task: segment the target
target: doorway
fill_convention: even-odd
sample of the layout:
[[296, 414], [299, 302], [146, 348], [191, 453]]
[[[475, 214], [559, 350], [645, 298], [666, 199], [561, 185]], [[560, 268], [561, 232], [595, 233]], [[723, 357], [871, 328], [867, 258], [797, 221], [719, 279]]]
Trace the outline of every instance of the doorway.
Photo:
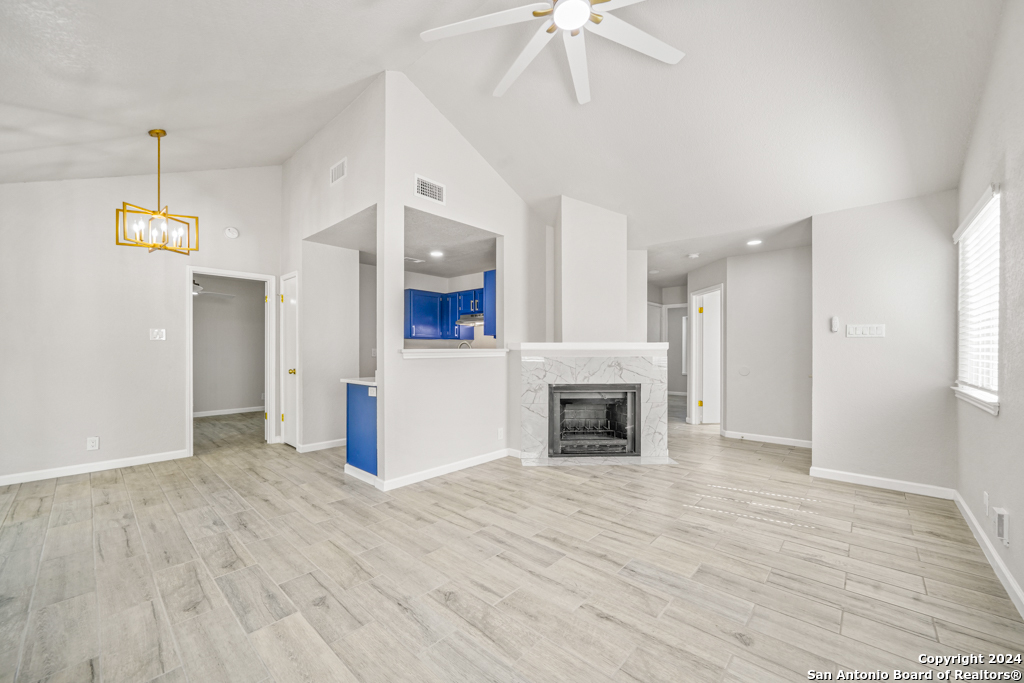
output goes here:
[[283, 442], [296, 448], [299, 444], [299, 397], [301, 384], [299, 375], [298, 350], [298, 332], [299, 328], [298, 313], [299, 280], [298, 273], [290, 273], [282, 278], [282, 295], [281, 299], [282, 311], [282, 367], [283, 403], [281, 415], [282, 438]]
[[687, 421], [693, 424], [721, 424], [723, 411], [722, 367], [723, 313], [723, 293], [721, 284], [695, 292], [691, 295], [690, 338], [692, 348], [691, 361], [691, 393]]
[[274, 308], [271, 304], [276, 288], [275, 276], [189, 266], [187, 270], [186, 343], [186, 443], [190, 455], [199, 455], [223, 449], [238, 449], [275, 441], [276, 433], [269, 416], [276, 412], [276, 383], [274, 374], [276, 345]]

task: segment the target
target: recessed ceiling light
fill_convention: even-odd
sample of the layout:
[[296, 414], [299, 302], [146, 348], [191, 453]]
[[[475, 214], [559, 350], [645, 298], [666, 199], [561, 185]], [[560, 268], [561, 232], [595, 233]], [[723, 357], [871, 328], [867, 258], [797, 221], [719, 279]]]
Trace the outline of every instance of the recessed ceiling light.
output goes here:
[[688, 258], [693, 259], [699, 258], [700, 254], [698, 253], [690, 253], [689, 255], [688, 253]]
[[437, 250], [430, 252], [430, 256], [437, 258], [438, 257], [442, 257], [444, 252]]
[[660, 270], [651, 270], [650, 269], [649, 274], [656, 274], [660, 273]]
[[754, 239], [747, 242], [748, 247], [749, 246], [756, 246], [761, 244], [762, 240], [758, 239]]

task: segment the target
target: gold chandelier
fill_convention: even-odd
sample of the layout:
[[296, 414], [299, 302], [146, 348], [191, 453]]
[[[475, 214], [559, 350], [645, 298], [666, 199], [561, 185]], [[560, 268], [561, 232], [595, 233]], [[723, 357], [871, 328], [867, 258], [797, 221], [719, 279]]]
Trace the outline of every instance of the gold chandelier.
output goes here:
[[159, 129], [149, 130], [149, 135], [157, 139], [158, 182], [157, 193], [157, 210], [153, 211], [123, 201], [122, 209], [116, 209], [116, 241], [117, 245], [149, 248], [150, 253], [156, 250], [164, 250], [186, 255], [198, 249], [198, 217], [170, 214], [167, 206], [161, 207], [160, 183], [161, 159], [160, 139], [166, 135], [166, 131]]

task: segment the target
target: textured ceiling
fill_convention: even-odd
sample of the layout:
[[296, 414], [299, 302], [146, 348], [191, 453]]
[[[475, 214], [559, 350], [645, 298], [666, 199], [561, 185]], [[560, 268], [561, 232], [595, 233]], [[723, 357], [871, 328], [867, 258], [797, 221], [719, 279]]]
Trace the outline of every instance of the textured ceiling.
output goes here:
[[409, 0], [306, 0], [301, 3], [225, 0], [214, 3], [131, 3], [118, 0], [14, 0], [0, 3], [0, 182], [152, 173], [153, 149], [145, 130], [158, 125], [169, 129], [164, 152], [167, 171], [280, 163], [340, 110], [382, 69], [402, 69], [544, 220], [553, 220], [562, 193], [628, 215], [631, 248], [644, 248], [710, 238], [705, 250], [724, 248], [739, 235], [793, 224], [812, 215], [955, 187], [990, 58], [1003, 0], [651, 0], [616, 11], [617, 15], [686, 52], [679, 66], [665, 65], [589, 34], [587, 40], [593, 102], [580, 107], [574, 100], [564, 49], [554, 40], [501, 100], [489, 93], [536, 27], [526, 23], [424, 45], [417, 36], [422, 29], [521, 4], [515, 0], [416, 2]]

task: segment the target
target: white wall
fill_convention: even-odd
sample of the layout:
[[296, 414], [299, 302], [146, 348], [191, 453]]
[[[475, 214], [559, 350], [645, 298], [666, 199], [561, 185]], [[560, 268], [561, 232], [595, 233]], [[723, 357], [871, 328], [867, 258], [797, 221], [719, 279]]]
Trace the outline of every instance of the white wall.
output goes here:
[[627, 330], [628, 321], [626, 216], [597, 206], [562, 196], [556, 236], [559, 271], [561, 333], [559, 341], [570, 342], [626, 341], [631, 338]]
[[730, 433], [761, 435], [809, 442], [811, 438], [811, 292], [811, 246], [727, 258], [728, 310], [726, 314], [725, 411], [723, 428]]
[[[956, 250], [950, 238], [956, 227], [956, 195], [954, 191], [812, 217], [813, 319], [813, 467], [953, 488], [956, 482], [956, 405], [950, 387], [955, 377], [957, 282]], [[886, 338], [846, 338], [845, 324], [885, 323]], [[840, 318], [841, 332], [830, 332], [830, 317]]]
[[647, 283], [647, 301], [651, 303], [656, 303], [660, 304], [663, 303], [662, 298], [662, 288], [659, 287], [653, 284]]
[[195, 297], [193, 303], [193, 409], [195, 413], [253, 408], [263, 408], [265, 384], [265, 283], [261, 281], [198, 275], [193, 278], [208, 292], [235, 295], [230, 297], [205, 293]]
[[627, 309], [626, 334], [625, 341], [647, 342], [647, 252], [643, 250], [630, 250], [626, 252], [627, 264], [627, 281], [626, 285]]
[[687, 309], [681, 308], [670, 308], [667, 312], [667, 336], [669, 347], [667, 354], [667, 377], [668, 391], [676, 393], [687, 393], [687, 377], [683, 354], [682, 323], [682, 318], [687, 315]]
[[376, 369], [376, 284], [377, 270], [375, 266], [360, 264], [359, 269], [359, 377], [373, 377]]
[[[126, 200], [146, 207], [155, 203], [156, 177], [144, 176], [0, 185], [0, 285], [6, 295], [0, 298], [0, 352], [6, 361], [0, 386], [0, 475], [185, 450], [185, 303], [190, 284], [185, 270], [188, 264], [267, 274], [278, 273], [281, 171], [279, 167], [164, 174], [163, 195], [172, 210], [201, 217], [199, 251], [188, 257], [114, 245], [114, 211]], [[149, 342], [149, 328], [166, 328], [167, 341]], [[237, 226], [242, 234], [236, 241], [223, 238], [224, 226]], [[85, 438], [99, 435], [102, 448], [86, 452]]]
[[[525, 203], [402, 73], [385, 73], [386, 117], [385, 155], [386, 193], [378, 223], [378, 370], [380, 374], [378, 426], [380, 452], [379, 475], [387, 481], [504, 449], [507, 440], [497, 438], [497, 429], [508, 425], [507, 366], [505, 357], [419, 360], [404, 359], [400, 352], [404, 345], [404, 215], [406, 205], [482, 228], [498, 235], [497, 258], [498, 345], [526, 340], [539, 315], [528, 313], [532, 306], [544, 306], [543, 292], [527, 286], [528, 277], [544, 278], [545, 263], [529, 263], [527, 254], [544, 254], [532, 241], [544, 244], [546, 227], [531, 216]], [[443, 206], [414, 195], [413, 177], [417, 173], [447, 185], [447, 203]]]
[[359, 267], [357, 251], [304, 240], [302, 244], [302, 266], [299, 297], [299, 367], [302, 397], [300, 443], [304, 446], [339, 440], [346, 437], [346, 385], [339, 380], [358, 376], [360, 359], [359, 322]]
[[660, 295], [658, 299], [662, 304], [684, 304], [688, 303], [687, 298], [687, 284], [680, 286], [668, 287], [660, 289]]
[[[1024, 584], [1024, 494], [1024, 458], [1020, 457], [1024, 440], [1024, 264], [1024, 69], [1024, 2], [1008, 2], [1005, 8], [992, 66], [960, 180], [959, 217], [965, 217], [989, 183], [999, 183], [1002, 188], [999, 391], [1000, 414], [995, 417], [961, 401], [956, 404], [958, 423], [958, 490], [995, 545], [996, 550], [1019, 584]], [[1011, 545], [1008, 549], [995, 540], [992, 525], [984, 520], [983, 491], [989, 492], [991, 504], [1007, 508], [1016, 519], [1010, 524]], [[1018, 594], [1018, 609], [1024, 610]]]

